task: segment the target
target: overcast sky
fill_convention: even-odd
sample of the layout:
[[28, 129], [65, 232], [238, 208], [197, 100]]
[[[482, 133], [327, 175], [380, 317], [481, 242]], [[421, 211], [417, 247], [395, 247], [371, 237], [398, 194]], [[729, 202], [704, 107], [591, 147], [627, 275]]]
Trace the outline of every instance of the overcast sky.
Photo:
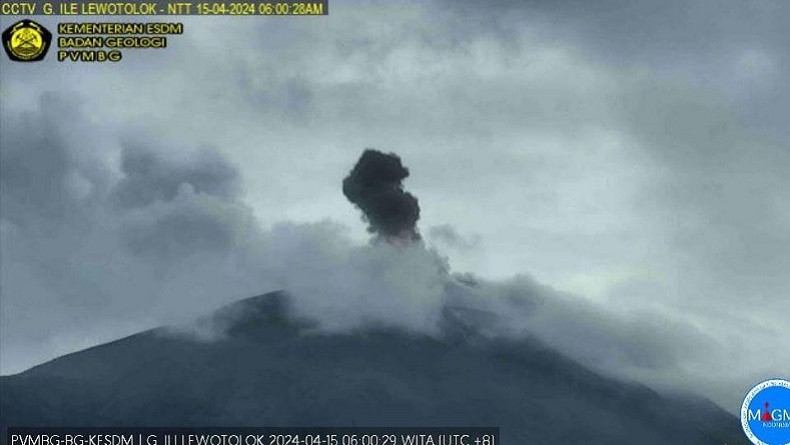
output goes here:
[[[268, 229], [281, 222], [326, 224], [352, 244], [366, 242], [365, 222], [341, 194], [341, 181], [366, 146], [398, 153], [412, 172], [405, 186], [420, 199], [422, 234], [448, 258], [451, 269], [499, 281], [522, 273], [555, 290], [573, 294], [608, 313], [639, 318], [648, 313], [687, 327], [706, 339], [708, 358], [685, 360], [683, 372], [708, 395], [732, 411], [753, 383], [790, 372], [787, 308], [790, 279], [790, 81], [788, 74], [790, 6], [786, 2], [702, 1], [503, 1], [491, 2], [449, 1], [331, 1], [329, 17], [184, 19], [185, 35], [169, 37], [167, 49], [127, 50], [120, 64], [58, 64], [52, 54], [39, 64], [0, 63], [2, 186], [0, 289], [2, 293], [2, 373], [14, 373], [60, 354], [132, 333], [176, 317], [177, 302], [191, 301], [189, 315], [275, 287], [249, 270], [257, 239], [278, 236]], [[54, 30], [56, 21], [40, 20]], [[2, 17], [3, 29], [14, 20]]]

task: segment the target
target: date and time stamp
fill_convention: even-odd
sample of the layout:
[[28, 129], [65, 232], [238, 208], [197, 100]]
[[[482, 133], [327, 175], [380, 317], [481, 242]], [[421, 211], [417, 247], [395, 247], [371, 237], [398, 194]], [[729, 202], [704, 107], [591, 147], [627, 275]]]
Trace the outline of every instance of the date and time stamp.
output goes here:
[[451, 427], [397, 428], [339, 427], [329, 428], [313, 427], [289, 428], [125, 428], [8, 428], [6, 442], [10, 445], [500, 445], [499, 427]]
[[49, 1], [14, 1], [0, 0], [0, 16], [34, 16], [38, 15], [49, 16], [138, 16], [165, 15], [176, 16], [187, 15], [218, 16], [247, 16], [251, 15], [272, 16], [316, 16], [329, 15], [328, 0], [255, 1], [235, 1], [217, 0], [193, 2], [170, 0], [140, 1], [65, 1], [61, 0]]

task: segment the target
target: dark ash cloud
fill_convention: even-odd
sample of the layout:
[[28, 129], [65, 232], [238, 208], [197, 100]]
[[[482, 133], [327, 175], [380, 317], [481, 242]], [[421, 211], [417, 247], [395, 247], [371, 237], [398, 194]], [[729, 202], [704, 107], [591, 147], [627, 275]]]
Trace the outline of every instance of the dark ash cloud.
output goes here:
[[368, 231], [376, 234], [389, 241], [397, 240], [414, 241], [421, 239], [416, 227], [420, 212], [417, 198], [409, 192], [404, 191], [402, 183], [409, 175], [409, 170], [403, 166], [400, 158], [393, 153], [386, 154], [372, 149], [366, 149], [352, 170], [343, 182], [343, 194], [363, 212], [365, 220], [369, 223]]

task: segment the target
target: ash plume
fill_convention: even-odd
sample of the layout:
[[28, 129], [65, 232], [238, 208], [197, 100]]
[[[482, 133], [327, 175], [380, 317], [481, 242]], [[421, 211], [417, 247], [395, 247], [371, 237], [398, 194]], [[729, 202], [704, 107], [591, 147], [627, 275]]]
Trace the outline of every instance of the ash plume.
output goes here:
[[352, 170], [343, 182], [343, 193], [351, 202], [363, 212], [363, 219], [369, 223], [368, 231], [391, 243], [396, 242], [410, 242], [420, 240], [416, 225], [420, 211], [417, 198], [403, 189], [402, 181], [409, 176], [409, 170], [403, 166], [400, 158], [394, 153], [387, 154], [373, 149], [366, 149]]

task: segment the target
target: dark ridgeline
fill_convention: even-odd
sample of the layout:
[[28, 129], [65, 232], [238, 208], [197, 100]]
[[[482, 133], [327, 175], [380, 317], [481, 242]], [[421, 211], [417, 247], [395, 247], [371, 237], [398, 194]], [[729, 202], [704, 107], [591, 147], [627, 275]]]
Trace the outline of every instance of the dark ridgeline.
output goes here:
[[417, 198], [403, 189], [402, 181], [409, 176], [409, 170], [403, 166], [400, 158], [393, 153], [386, 154], [372, 149], [366, 149], [352, 170], [343, 182], [343, 193], [351, 202], [363, 212], [363, 217], [369, 224], [368, 231], [389, 242], [396, 244], [413, 242], [421, 239], [416, 227], [420, 211]]
[[[391, 329], [332, 335], [315, 335], [309, 322], [299, 320], [292, 313], [288, 294], [278, 293], [247, 299], [226, 307], [199, 322], [203, 326], [225, 326], [226, 335], [212, 342], [169, 334], [165, 328], [148, 331], [59, 358], [16, 375], [0, 377], [0, 445], [7, 426], [171, 426], [175, 427], [290, 426], [415, 426], [500, 426], [502, 445], [584, 444], [588, 445], [749, 444], [740, 430], [738, 419], [709, 402], [691, 397], [665, 396], [642, 386], [602, 377], [530, 338], [516, 341], [492, 340], [474, 333], [488, 322], [484, 316], [457, 308], [445, 311], [441, 337], [434, 337]], [[464, 293], [463, 284], [447, 290]]]

